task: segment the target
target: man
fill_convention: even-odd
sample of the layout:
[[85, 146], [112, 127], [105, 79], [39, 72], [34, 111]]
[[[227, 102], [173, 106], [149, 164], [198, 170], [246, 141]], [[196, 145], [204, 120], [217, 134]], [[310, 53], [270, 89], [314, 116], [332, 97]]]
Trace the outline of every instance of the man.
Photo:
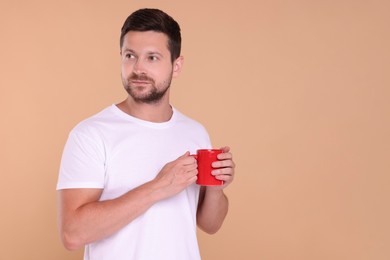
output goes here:
[[211, 148], [208, 134], [200, 124], [182, 114], [169, 104], [169, 95], [171, 79], [179, 74], [183, 63], [183, 58], [180, 54], [181, 42], [180, 28], [176, 21], [162, 11], [155, 9], [141, 9], [129, 15], [122, 28], [120, 42], [122, 65], [122, 83], [129, 95], [123, 102], [109, 107], [97, 114], [83, 121], [72, 130], [64, 149], [58, 182], [59, 225], [61, 238], [65, 247], [71, 251], [85, 246], [84, 259], [127, 260], [125, 259], [148, 260], [183, 260], [200, 259], [196, 235], [196, 226], [208, 233], [215, 233], [221, 226], [228, 210], [228, 202], [223, 190], [233, 179], [235, 165], [228, 147], [223, 148], [223, 152], [213, 164], [213, 173], [217, 179], [225, 181], [223, 186], [201, 187], [195, 184], [197, 177], [197, 162], [190, 154], [201, 148]]

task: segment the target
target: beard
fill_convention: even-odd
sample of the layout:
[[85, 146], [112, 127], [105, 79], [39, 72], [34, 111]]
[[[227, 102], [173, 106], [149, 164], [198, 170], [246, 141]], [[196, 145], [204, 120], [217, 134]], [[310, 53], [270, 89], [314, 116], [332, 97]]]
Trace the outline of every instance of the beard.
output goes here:
[[[132, 73], [126, 80], [122, 75], [122, 82], [124, 87], [128, 94], [132, 97], [135, 102], [140, 103], [144, 103], [148, 104], [157, 103], [163, 98], [170, 87], [172, 78], [172, 74], [165, 80], [161, 84], [156, 85], [155, 80], [151, 78], [144, 74], [139, 75]], [[147, 82], [150, 86], [136, 86], [132, 84], [132, 80], [138, 80]], [[145, 87], [150, 89], [146, 92], [144, 92]]]

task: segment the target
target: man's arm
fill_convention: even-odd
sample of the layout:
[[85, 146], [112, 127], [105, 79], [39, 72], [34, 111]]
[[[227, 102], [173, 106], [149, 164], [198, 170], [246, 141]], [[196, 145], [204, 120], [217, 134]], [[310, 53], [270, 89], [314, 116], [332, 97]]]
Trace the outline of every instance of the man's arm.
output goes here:
[[201, 187], [199, 198], [197, 214], [197, 224], [199, 228], [208, 233], [212, 234], [217, 232], [222, 225], [228, 211], [228, 200], [222, 189], [226, 187], [233, 181], [235, 164], [232, 159], [232, 155], [229, 147], [221, 148], [224, 152], [218, 155], [219, 161], [213, 163], [212, 166], [216, 169], [211, 172], [217, 179], [225, 181], [222, 186], [205, 186]]
[[82, 247], [86, 244], [102, 239], [114, 233], [142, 214], [156, 202], [176, 194], [196, 181], [196, 176], [197, 172], [195, 159], [187, 153], [175, 160], [165, 165], [155, 179], [138, 187], [115, 199], [104, 201], [99, 201], [103, 189], [66, 189], [58, 191], [59, 221], [59, 227], [61, 238], [65, 247], [70, 250], [74, 250]]

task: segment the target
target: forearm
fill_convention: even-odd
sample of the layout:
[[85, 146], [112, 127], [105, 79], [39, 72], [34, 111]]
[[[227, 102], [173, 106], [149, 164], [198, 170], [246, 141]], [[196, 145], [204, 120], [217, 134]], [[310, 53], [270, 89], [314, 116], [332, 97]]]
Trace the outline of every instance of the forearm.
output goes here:
[[228, 200], [226, 196], [222, 190], [214, 190], [209, 188], [205, 188], [205, 190], [201, 194], [200, 200], [197, 213], [197, 223], [199, 227], [204, 231], [211, 234], [216, 233], [220, 229], [227, 214], [228, 210]]
[[161, 195], [154, 183], [150, 182], [132, 190], [118, 198], [112, 200], [102, 201], [92, 201], [81, 206], [73, 210], [66, 210], [67, 214], [62, 217], [60, 230], [63, 242], [66, 248], [70, 250], [78, 249], [86, 244], [102, 239], [116, 232], [142, 214], [155, 203], [160, 200]]
[[59, 203], [60, 229], [61, 237], [66, 248], [70, 250], [79, 248], [89, 243], [108, 237], [131, 222], [142, 214], [157, 202], [177, 194], [195, 182], [197, 173], [196, 168], [196, 160], [187, 152], [175, 160], [166, 164], [153, 180], [142, 185], [115, 199], [104, 201], [99, 201], [103, 189], [75, 189], [61, 190], [59, 193]]

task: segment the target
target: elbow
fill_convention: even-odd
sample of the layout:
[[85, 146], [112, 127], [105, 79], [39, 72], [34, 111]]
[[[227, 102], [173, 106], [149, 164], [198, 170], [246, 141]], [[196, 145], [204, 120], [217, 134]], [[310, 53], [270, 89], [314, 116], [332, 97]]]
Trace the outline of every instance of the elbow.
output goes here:
[[227, 214], [227, 211], [222, 214], [220, 214], [217, 216], [212, 217], [201, 214], [201, 212], [198, 212], [197, 219], [197, 225], [200, 229], [206, 233], [211, 235], [217, 233], [221, 228], [224, 222], [225, 218]]
[[212, 235], [218, 232], [220, 229], [222, 225], [222, 223], [218, 225], [202, 225], [198, 224], [198, 227], [203, 231], [208, 234]]
[[61, 231], [60, 234], [62, 243], [65, 248], [70, 251], [74, 251], [80, 249], [84, 247], [84, 243], [82, 243], [82, 241], [79, 236], [76, 235], [65, 231]]
[[203, 231], [210, 235], [216, 234], [217, 233], [219, 229], [207, 229], [209, 230], [205, 230]]

